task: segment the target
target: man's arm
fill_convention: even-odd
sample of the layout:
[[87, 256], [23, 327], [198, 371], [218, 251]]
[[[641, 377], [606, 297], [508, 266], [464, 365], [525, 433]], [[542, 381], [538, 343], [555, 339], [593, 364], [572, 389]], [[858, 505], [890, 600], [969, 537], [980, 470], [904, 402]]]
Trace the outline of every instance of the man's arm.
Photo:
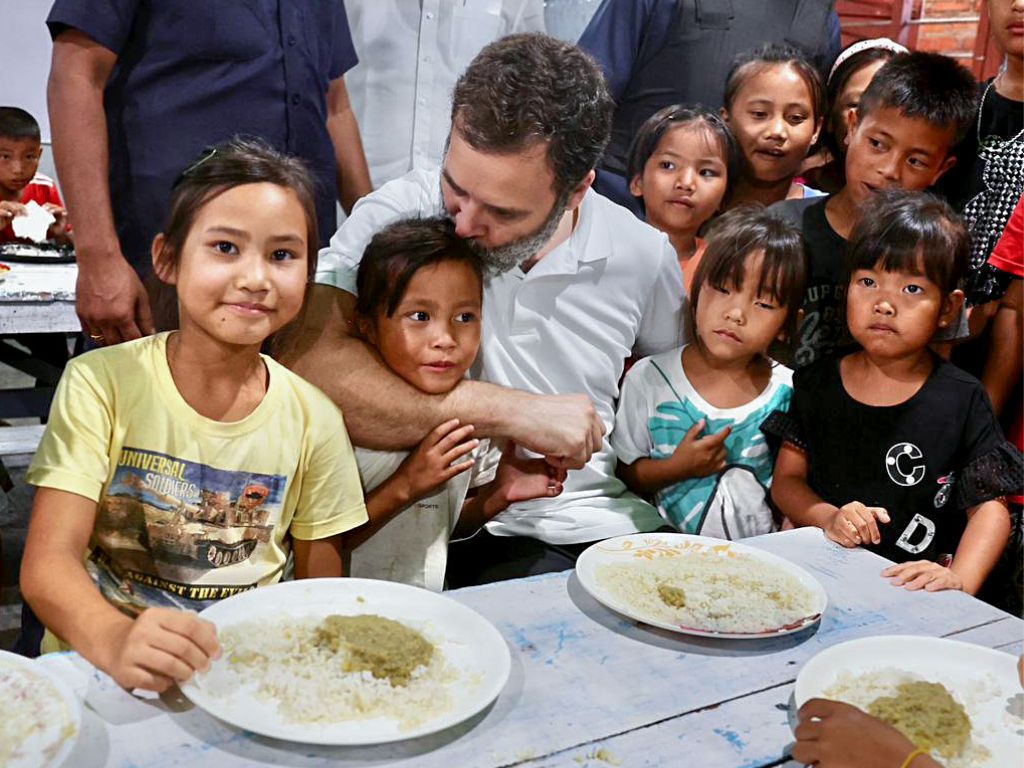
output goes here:
[[327, 129], [333, 145], [337, 166], [337, 183], [339, 199], [346, 214], [350, 213], [355, 203], [362, 197], [372, 191], [372, 185], [355, 114], [352, 109], [343, 76], [330, 82], [327, 98]]
[[109, 155], [106, 117], [103, 104], [104, 88], [116, 62], [117, 55], [76, 29], [67, 29], [54, 40], [51, 71], [48, 84], [48, 101], [56, 168], [66, 196], [74, 230], [79, 271], [76, 289], [77, 312], [85, 332], [102, 337], [105, 344], [114, 344], [153, 332], [148, 299], [143, 285], [123, 255], [114, 226], [108, 183]]
[[419, 443], [436, 426], [453, 418], [474, 426], [476, 436], [513, 439], [526, 448], [546, 456], [555, 465], [579, 469], [601, 445], [604, 428], [590, 400], [585, 395], [537, 395], [482, 382], [464, 381], [451, 392], [441, 395], [428, 395], [414, 388], [391, 371], [369, 345], [354, 336], [350, 321], [354, 318], [355, 296], [325, 285], [315, 285], [311, 293], [301, 322], [277, 353], [283, 363], [326, 393], [344, 411], [346, 427], [354, 444], [380, 450], [406, 450]]

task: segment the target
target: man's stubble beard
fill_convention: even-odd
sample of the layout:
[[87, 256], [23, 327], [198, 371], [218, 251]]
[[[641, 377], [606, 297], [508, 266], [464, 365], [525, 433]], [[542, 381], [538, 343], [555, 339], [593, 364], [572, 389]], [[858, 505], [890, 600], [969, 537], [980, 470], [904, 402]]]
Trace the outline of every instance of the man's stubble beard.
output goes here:
[[[466, 239], [467, 244], [483, 260], [486, 273], [490, 276], [501, 275], [532, 258], [551, 240], [558, 228], [572, 193], [570, 189], [559, 196], [547, 218], [536, 231], [500, 246], [489, 248], [480, 245], [472, 239]], [[444, 204], [442, 195], [441, 209], [446, 217], [453, 219]]]

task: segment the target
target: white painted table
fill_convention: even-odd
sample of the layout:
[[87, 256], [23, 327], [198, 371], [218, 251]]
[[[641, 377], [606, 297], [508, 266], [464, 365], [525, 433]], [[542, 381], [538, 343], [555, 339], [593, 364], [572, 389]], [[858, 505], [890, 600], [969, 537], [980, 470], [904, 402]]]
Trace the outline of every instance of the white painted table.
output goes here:
[[888, 561], [862, 550], [844, 550], [826, 540], [819, 529], [802, 529], [744, 541], [804, 565], [823, 583], [831, 601], [819, 629], [786, 638], [753, 642], [699, 640], [641, 627], [606, 610], [585, 593], [571, 571], [451, 592], [452, 596], [493, 621], [513, 651], [511, 681], [492, 707], [464, 724], [431, 737], [373, 748], [325, 748], [274, 741], [228, 727], [181, 699], [144, 700], [130, 696], [74, 654], [50, 657], [45, 662], [80, 686], [86, 701], [82, 735], [66, 765], [78, 768], [146, 766], [395, 766], [435, 768], [608, 768], [612, 766], [689, 766], [693, 768], [790, 766], [785, 753], [792, 740], [786, 711], [797, 671], [817, 651], [843, 641], [872, 635], [909, 634], [950, 637], [1019, 654], [1024, 648], [1024, 622], [961, 593], [911, 593], [891, 586], [878, 575]]
[[11, 269], [0, 283], [0, 334], [42, 333], [53, 332], [76, 333], [80, 331], [80, 324], [75, 311], [75, 286], [78, 272], [76, 263], [48, 264], [29, 264], [17, 262], [5, 262]]

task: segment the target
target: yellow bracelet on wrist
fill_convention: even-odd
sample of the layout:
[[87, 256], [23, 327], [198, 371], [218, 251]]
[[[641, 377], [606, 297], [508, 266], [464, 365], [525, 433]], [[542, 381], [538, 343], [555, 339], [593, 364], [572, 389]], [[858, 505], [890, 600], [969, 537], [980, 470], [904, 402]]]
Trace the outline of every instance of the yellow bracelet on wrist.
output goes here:
[[917, 757], [930, 754], [928, 750], [921, 748], [915, 748], [907, 757], [899, 768], [910, 768], [911, 764]]

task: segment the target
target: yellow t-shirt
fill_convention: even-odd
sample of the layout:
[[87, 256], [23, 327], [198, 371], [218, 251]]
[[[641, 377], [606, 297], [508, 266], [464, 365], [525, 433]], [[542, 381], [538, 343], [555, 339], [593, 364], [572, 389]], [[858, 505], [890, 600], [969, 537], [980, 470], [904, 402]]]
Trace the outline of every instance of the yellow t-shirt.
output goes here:
[[83, 354], [68, 364], [56, 392], [47, 429], [27, 475], [30, 484], [71, 492], [97, 501], [96, 520], [85, 565], [104, 595], [114, 605], [131, 614], [155, 606], [200, 610], [214, 601], [280, 580], [290, 546], [289, 537], [306, 540], [325, 538], [356, 527], [367, 520], [358, 471], [340, 412], [323, 393], [268, 357], [263, 357], [270, 377], [266, 395], [252, 413], [238, 422], [219, 422], [199, 415], [183, 400], [172, 379], [166, 357], [166, 333]]

